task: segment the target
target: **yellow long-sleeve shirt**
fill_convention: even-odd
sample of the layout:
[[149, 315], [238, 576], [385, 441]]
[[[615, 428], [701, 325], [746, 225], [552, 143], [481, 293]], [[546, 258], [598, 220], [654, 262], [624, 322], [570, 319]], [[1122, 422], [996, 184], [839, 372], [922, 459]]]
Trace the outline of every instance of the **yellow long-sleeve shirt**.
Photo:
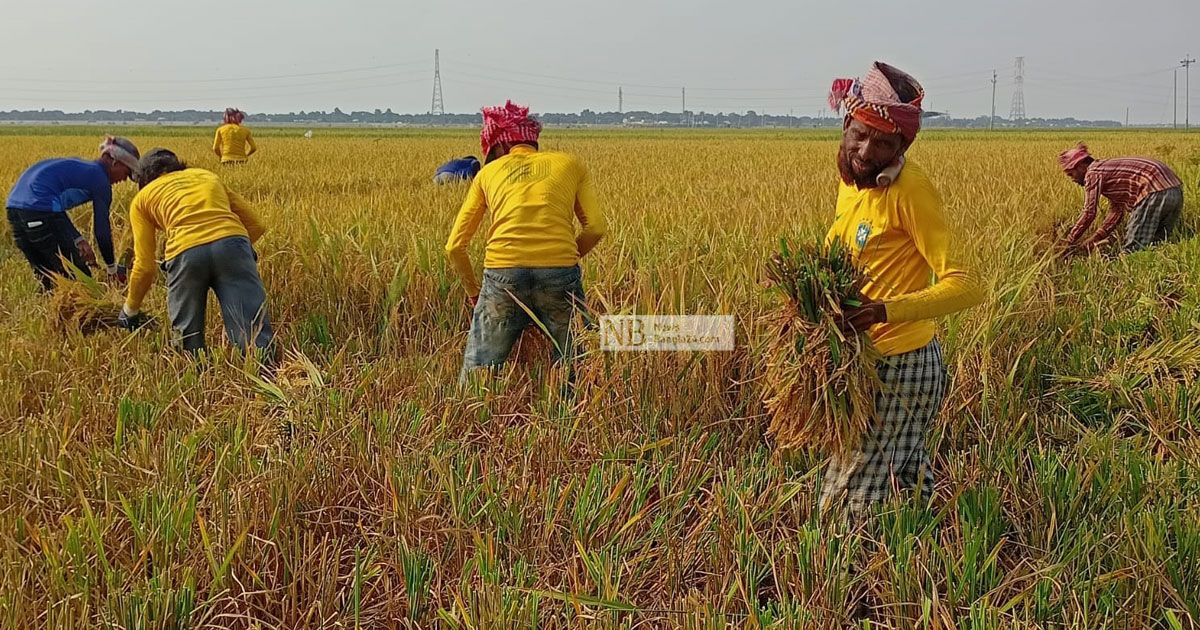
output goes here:
[[[478, 295], [480, 287], [466, 250], [487, 211], [491, 210], [491, 223], [488, 231], [484, 267], [493, 269], [521, 267], [544, 268], [573, 266], [591, 250], [606, 232], [606, 226], [586, 168], [573, 156], [557, 152], [540, 152], [528, 145], [517, 145], [508, 154], [485, 165], [473, 181], [457, 216], [446, 246], [448, 256], [470, 296]], [[574, 223], [577, 218], [583, 229], [576, 235]]]
[[826, 239], [839, 239], [849, 247], [870, 279], [863, 289], [865, 297], [885, 304], [887, 322], [872, 327], [869, 334], [876, 348], [885, 356], [893, 356], [921, 348], [933, 339], [935, 332], [934, 318], [965, 309], [982, 301], [985, 296], [981, 283], [956, 256], [939, 195], [924, 171], [910, 160], [905, 165], [896, 180], [890, 186], [864, 189], [842, 182], [839, 187], [835, 219]]
[[161, 176], [140, 190], [130, 204], [130, 222], [134, 243], [134, 255], [126, 302], [130, 311], [138, 310], [156, 275], [155, 253], [157, 231], [167, 232], [164, 256], [168, 261], [190, 248], [233, 236], [247, 236], [253, 244], [266, 232], [264, 225], [246, 200], [225, 186], [215, 174], [204, 169], [190, 168]]
[[217, 129], [214, 138], [213, 151], [219, 156], [222, 163], [237, 162], [245, 161], [251, 155], [258, 150], [248, 128], [237, 124], [224, 124]]

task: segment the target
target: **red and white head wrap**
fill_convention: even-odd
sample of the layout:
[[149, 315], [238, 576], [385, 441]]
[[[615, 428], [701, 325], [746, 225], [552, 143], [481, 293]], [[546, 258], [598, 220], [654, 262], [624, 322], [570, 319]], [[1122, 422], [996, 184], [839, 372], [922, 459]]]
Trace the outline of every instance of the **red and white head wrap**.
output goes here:
[[541, 123], [529, 116], [529, 108], [508, 101], [502, 106], [486, 107], [482, 108], [483, 124], [480, 135], [483, 154], [485, 159], [495, 145], [505, 143], [537, 142], [542, 127]]
[[99, 150], [101, 156], [107, 156], [114, 160], [128, 167], [132, 172], [136, 172], [140, 153], [135, 145], [131, 141], [126, 138], [113, 136], [107, 136], [100, 145]]
[[224, 113], [223, 123], [228, 124], [241, 124], [245, 117], [245, 113], [238, 109], [234, 108], [227, 108]]
[[[847, 125], [852, 118], [885, 133], [900, 133], [909, 144], [914, 140], [921, 127], [922, 103], [925, 93], [921, 85], [910, 75], [890, 65], [876, 61], [863, 79], [834, 79], [829, 96], [830, 107], [837, 112], [844, 107]], [[911, 94], [911, 99], [903, 102], [897, 91], [901, 89]]]
[[1059, 161], [1060, 165], [1064, 171], [1069, 171], [1074, 168], [1081, 162], [1086, 159], [1092, 157], [1087, 147], [1084, 143], [1080, 142], [1074, 147], [1062, 152], [1059, 156]]

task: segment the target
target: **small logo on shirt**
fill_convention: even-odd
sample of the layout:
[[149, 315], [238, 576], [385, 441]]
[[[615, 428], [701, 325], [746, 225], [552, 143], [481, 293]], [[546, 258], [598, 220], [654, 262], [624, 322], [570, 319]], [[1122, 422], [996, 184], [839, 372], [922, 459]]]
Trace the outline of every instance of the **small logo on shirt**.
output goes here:
[[857, 229], [855, 241], [857, 246], [860, 251], [864, 248], [871, 234], [871, 227], [866, 221], [859, 224]]

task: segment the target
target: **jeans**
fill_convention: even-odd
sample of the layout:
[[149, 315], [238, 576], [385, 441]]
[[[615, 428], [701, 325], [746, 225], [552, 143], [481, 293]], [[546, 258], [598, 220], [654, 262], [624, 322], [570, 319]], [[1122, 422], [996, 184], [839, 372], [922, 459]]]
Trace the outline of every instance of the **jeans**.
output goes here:
[[246, 236], [234, 236], [190, 248], [164, 263], [167, 279], [168, 314], [183, 348], [193, 353], [205, 349], [204, 332], [208, 293], [210, 289], [215, 293], [220, 306], [226, 334], [233, 344], [244, 350], [251, 341], [260, 349], [268, 349], [274, 337], [266, 308], [266, 296], [257, 267], [256, 257]]
[[53, 275], [67, 275], [62, 259], [68, 259], [85, 274], [90, 275], [90, 268], [82, 258], [75, 244], [75, 240], [79, 235], [66, 213], [8, 209], [7, 214], [16, 246], [26, 258], [45, 291], [53, 290]]
[[583, 287], [580, 267], [484, 269], [480, 298], [474, 310], [459, 381], [466, 381], [472, 370], [479, 368], [496, 368], [503, 365], [521, 334], [529, 324], [540, 325], [552, 340], [554, 360], [570, 362], [573, 358], [573, 345], [571, 325], [574, 314], [583, 306]]

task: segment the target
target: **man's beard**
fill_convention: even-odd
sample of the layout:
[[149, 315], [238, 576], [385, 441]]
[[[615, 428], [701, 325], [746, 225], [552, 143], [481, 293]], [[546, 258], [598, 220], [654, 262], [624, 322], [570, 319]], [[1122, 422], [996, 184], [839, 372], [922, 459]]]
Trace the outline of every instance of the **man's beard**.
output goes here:
[[837, 159], [838, 167], [842, 181], [848, 184], [852, 184], [861, 189], [877, 187], [877, 177], [887, 166], [886, 164], [881, 166], [874, 166], [868, 173], [860, 174], [856, 173], [852, 165], [851, 160], [844, 147], [839, 147]]

